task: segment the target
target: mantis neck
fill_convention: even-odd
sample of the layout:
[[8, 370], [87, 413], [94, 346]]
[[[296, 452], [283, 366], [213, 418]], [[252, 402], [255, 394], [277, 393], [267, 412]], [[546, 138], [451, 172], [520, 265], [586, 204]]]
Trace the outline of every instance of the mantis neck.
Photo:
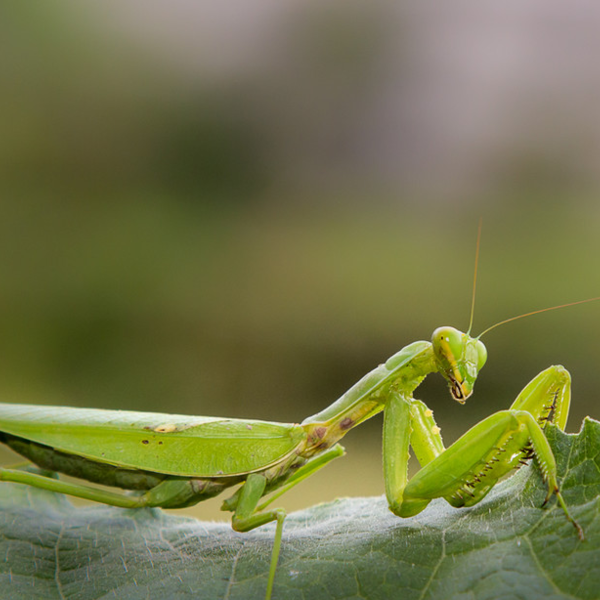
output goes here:
[[428, 374], [437, 371], [432, 344], [428, 342], [421, 341], [409, 345], [365, 376], [334, 403], [322, 411], [304, 420], [302, 425], [308, 435], [307, 444], [307, 453], [320, 452], [332, 446], [351, 429], [380, 412], [384, 409], [389, 389], [392, 388], [409, 397]]

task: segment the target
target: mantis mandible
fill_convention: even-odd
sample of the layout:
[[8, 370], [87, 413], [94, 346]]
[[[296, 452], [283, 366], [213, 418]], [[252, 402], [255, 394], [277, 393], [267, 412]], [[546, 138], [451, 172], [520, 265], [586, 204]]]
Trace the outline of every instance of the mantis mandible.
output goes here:
[[[265, 599], [271, 598], [282, 537], [285, 510], [267, 508], [276, 498], [345, 452], [339, 442], [350, 430], [383, 411], [383, 460], [385, 491], [390, 510], [400, 517], [410, 517], [424, 510], [433, 498], [443, 497], [454, 507], [468, 507], [480, 502], [501, 477], [534, 456], [549, 489], [544, 504], [554, 495], [582, 540], [583, 531], [570, 514], [558, 487], [555, 458], [543, 432], [548, 421], [565, 430], [570, 402], [570, 374], [561, 366], [552, 366], [541, 372], [523, 389], [511, 406], [482, 420], [446, 450], [431, 410], [412, 394], [428, 374], [438, 372], [448, 381], [451, 397], [462, 405], [470, 397], [479, 372], [487, 360], [487, 351], [480, 339], [449, 326], [434, 330], [431, 341], [412, 342], [362, 378], [329, 407], [297, 424], [179, 415], [0, 403], [0, 440], [43, 470], [62, 473], [93, 483], [116, 487], [133, 493], [117, 492], [79, 483], [71, 483], [26, 470], [0, 468], [0, 480], [15, 482], [124, 508], [158, 507], [169, 508], [187, 507], [217, 495], [238, 483], [240, 487], [223, 502], [222, 510], [233, 512], [232, 529], [243, 533], [271, 522], [277, 522]], [[409, 481], [407, 473], [410, 446], [422, 467]], [[489, 328], [536, 313], [599, 299], [593, 298], [510, 318]], [[473, 287], [472, 323], [476, 275]]]

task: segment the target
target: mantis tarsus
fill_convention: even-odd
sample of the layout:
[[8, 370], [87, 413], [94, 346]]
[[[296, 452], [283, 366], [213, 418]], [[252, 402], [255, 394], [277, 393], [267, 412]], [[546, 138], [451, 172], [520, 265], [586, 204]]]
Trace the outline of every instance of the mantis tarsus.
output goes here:
[[[151, 413], [12, 404], [0, 404], [0, 440], [42, 469], [67, 474], [87, 481], [121, 488], [134, 493], [115, 492], [79, 483], [69, 483], [36, 472], [0, 468], [0, 480], [16, 482], [116, 506], [128, 508], [153, 507], [176, 508], [189, 506], [215, 496], [235, 484], [242, 484], [223, 504], [221, 509], [233, 512], [232, 527], [243, 533], [273, 521], [277, 523], [265, 598], [271, 598], [286, 511], [267, 508], [277, 497], [345, 452], [338, 442], [351, 429], [383, 410], [383, 462], [386, 494], [391, 512], [401, 517], [410, 517], [424, 510], [431, 500], [442, 496], [454, 507], [472, 506], [482, 499], [499, 479], [534, 455], [548, 486], [547, 502], [553, 494], [582, 540], [584, 532], [569, 513], [558, 486], [555, 460], [543, 430], [550, 420], [564, 430], [570, 402], [570, 374], [561, 366], [552, 366], [540, 373], [526, 386], [509, 409], [495, 413], [473, 427], [446, 450], [431, 410], [421, 401], [413, 398], [413, 392], [427, 375], [438, 371], [448, 382], [451, 396], [462, 405], [471, 394], [477, 377], [487, 358], [486, 348], [479, 339], [449, 326], [435, 329], [431, 340], [411, 343], [361, 379], [329, 407], [297, 424]], [[406, 476], [410, 446], [422, 468], [411, 480]]]

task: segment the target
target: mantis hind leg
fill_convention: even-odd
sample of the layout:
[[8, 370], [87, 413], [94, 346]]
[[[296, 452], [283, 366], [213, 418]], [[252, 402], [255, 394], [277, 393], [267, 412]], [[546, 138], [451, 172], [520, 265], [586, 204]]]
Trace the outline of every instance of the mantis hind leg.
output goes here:
[[121, 493], [113, 492], [90, 486], [62, 481], [55, 478], [24, 470], [10, 469], [0, 469], [0, 481], [7, 481], [15, 483], [19, 483], [54, 492], [68, 495], [124, 508], [138, 508], [144, 505], [140, 501], [141, 496], [132, 496]]
[[216, 495], [222, 491], [223, 486], [210, 481], [195, 479], [166, 479], [154, 487], [142, 494], [135, 494], [124, 492], [116, 492], [80, 483], [69, 482], [57, 479], [55, 473], [46, 471], [42, 474], [28, 470], [0, 468], [0, 481], [19, 483], [46, 490], [122, 508], [137, 508], [152, 507], [177, 508], [192, 505], [203, 499]]

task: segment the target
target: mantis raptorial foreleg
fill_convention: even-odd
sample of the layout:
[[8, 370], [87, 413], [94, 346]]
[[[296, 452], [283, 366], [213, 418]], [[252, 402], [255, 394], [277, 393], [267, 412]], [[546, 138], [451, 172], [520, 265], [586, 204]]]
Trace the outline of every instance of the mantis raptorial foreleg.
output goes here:
[[[582, 537], [582, 530], [569, 514], [558, 488], [555, 459], [542, 429], [550, 419], [560, 427], [564, 427], [570, 400], [570, 377], [566, 370], [558, 365], [547, 369], [534, 378], [523, 390], [508, 410], [498, 412], [478, 423], [447, 449], [443, 449], [439, 428], [435, 425], [431, 411], [418, 401], [404, 395], [391, 393], [386, 411], [384, 429], [384, 464], [387, 495], [391, 510], [399, 516], [408, 517], [422, 511], [433, 498], [443, 497], [454, 507], [472, 506], [481, 500], [498, 480], [531, 456], [535, 456], [548, 487], [547, 501], [552, 494], [556, 494], [559, 503]], [[407, 481], [407, 460], [409, 443], [423, 467], [411, 480]]]

